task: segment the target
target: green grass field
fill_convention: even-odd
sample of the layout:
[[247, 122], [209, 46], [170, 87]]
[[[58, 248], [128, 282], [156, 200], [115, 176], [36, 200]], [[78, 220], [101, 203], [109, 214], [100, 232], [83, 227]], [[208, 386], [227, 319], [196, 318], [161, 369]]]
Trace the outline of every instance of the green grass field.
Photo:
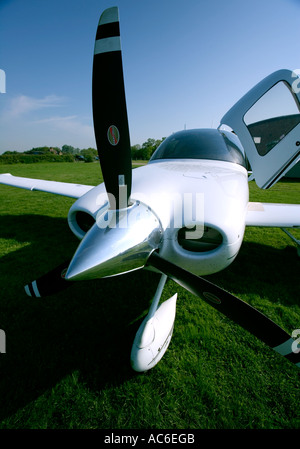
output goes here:
[[[0, 327], [6, 333], [6, 354], [0, 354], [0, 429], [291, 429], [300, 428], [299, 396], [299, 369], [284, 359], [251, 335], [221, 315], [207, 304], [170, 281], [163, 292], [163, 300], [178, 292], [177, 313], [172, 341], [162, 361], [152, 370], [143, 375], [131, 371], [129, 360], [132, 341], [142, 318], [146, 314], [159, 279], [158, 275], [142, 270], [122, 277], [79, 283], [57, 295], [39, 300], [27, 298], [22, 287], [72, 255], [79, 241], [70, 233], [66, 219], [69, 208], [74, 200], [50, 194], [0, 186], [0, 256], [1, 260]], [[279, 229], [248, 228], [240, 253], [231, 266], [222, 272], [207, 278], [248, 302], [271, 318], [289, 333], [300, 327], [299, 284], [299, 259], [293, 242]], [[101, 181], [98, 164], [50, 163], [43, 164], [0, 166], [0, 171], [22, 176], [95, 185]], [[257, 201], [300, 203], [300, 182], [280, 182], [269, 191], [262, 191], [250, 182], [250, 200]], [[300, 239], [300, 229], [294, 233]]]

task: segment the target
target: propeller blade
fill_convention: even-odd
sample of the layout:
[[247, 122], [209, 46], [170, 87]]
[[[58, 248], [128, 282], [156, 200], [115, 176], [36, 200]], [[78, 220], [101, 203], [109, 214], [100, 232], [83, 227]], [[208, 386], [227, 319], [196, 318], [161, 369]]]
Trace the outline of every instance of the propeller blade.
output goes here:
[[69, 260], [60, 265], [46, 274], [42, 276], [38, 279], [33, 281], [25, 286], [25, 291], [27, 295], [36, 298], [53, 295], [69, 287], [73, 283], [66, 280], [65, 275], [71, 260]]
[[109, 195], [111, 209], [120, 209], [128, 207], [131, 190], [132, 168], [130, 140], [123, 74], [119, 22], [119, 12], [117, 6], [104, 11], [100, 18], [97, 31], [94, 52], [92, 92], [93, 112], [94, 125], [96, 142], [106, 190]]
[[193, 274], [162, 258], [154, 251], [148, 260], [148, 264], [162, 272], [187, 290], [203, 299], [213, 307], [254, 335], [277, 352], [285, 357], [300, 368], [300, 350], [295, 348], [297, 345], [296, 341], [290, 337], [288, 333], [263, 314], [245, 302], [226, 291], [206, 280]]

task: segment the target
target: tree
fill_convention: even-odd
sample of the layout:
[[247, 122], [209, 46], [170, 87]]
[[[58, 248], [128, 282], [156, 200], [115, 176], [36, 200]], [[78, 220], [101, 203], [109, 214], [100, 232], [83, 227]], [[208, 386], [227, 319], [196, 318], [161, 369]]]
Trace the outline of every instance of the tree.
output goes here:
[[141, 146], [138, 144], [137, 144], [131, 147], [131, 156], [133, 160], [137, 160], [142, 159], [140, 149], [141, 151]]
[[67, 145], [63, 145], [62, 148], [62, 153], [65, 154], [73, 154], [71, 155], [75, 154], [75, 150], [73, 146]]
[[81, 154], [84, 158], [85, 162], [93, 162], [97, 158], [98, 154], [97, 150], [93, 148], [90, 148], [86, 149], [82, 149], [80, 152], [80, 156]]
[[132, 159], [135, 160], [149, 160], [155, 151], [165, 138], [164, 136], [164, 138], [156, 140], [152, 138], [148, 138], [147, 141], [142, 144], [142, 146], [138, 145], [138, 144], [131, 147], [131, 151]]
[[23, 152], [26, 154], [48, 154], [50, 151], [50, 147], [45, 146], [43, 147], [39, 147], [33, 148], [30, 150]]
[[162, 140], [157, 140], [150, 138], [149, 137], [147, 141], [143, 143], [142, 147], [143, 155], [143, 159], [148, 160], [150, 159], [154, 152], [158, 147], [161, 144]]

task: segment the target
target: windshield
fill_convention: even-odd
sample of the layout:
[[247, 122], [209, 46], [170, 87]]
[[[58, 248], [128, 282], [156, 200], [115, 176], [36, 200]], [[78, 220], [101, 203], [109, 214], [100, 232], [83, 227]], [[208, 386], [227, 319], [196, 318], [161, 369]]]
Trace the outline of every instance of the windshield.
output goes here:
[[215, 129], [199, 129], [182, 131], [173, 134], [163, 141], [151, 157], [150, 161], [165, 159], [205, 159], [232, 162], [246, 167], [243, 149], [236, 135], [227, 131], [219, 131]]

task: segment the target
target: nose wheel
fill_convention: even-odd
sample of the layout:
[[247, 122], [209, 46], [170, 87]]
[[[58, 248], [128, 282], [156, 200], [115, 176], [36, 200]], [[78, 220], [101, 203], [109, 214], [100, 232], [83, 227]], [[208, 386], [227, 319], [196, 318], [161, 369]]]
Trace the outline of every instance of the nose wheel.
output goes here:
[[157, 289], [150, 308], [148, 314], [140, 326], [136, 334], [132, 347], [130, 360], [133, 369], [138, 372], [144, 372], [152, 368], [161, 360], [167, 349], [171, 340], [175, 321], [176, 309], [177, 293], [173, 296], [158, 306], [164, 286], [167, 280], [167, 276], [163, 274], [158, 285]]

